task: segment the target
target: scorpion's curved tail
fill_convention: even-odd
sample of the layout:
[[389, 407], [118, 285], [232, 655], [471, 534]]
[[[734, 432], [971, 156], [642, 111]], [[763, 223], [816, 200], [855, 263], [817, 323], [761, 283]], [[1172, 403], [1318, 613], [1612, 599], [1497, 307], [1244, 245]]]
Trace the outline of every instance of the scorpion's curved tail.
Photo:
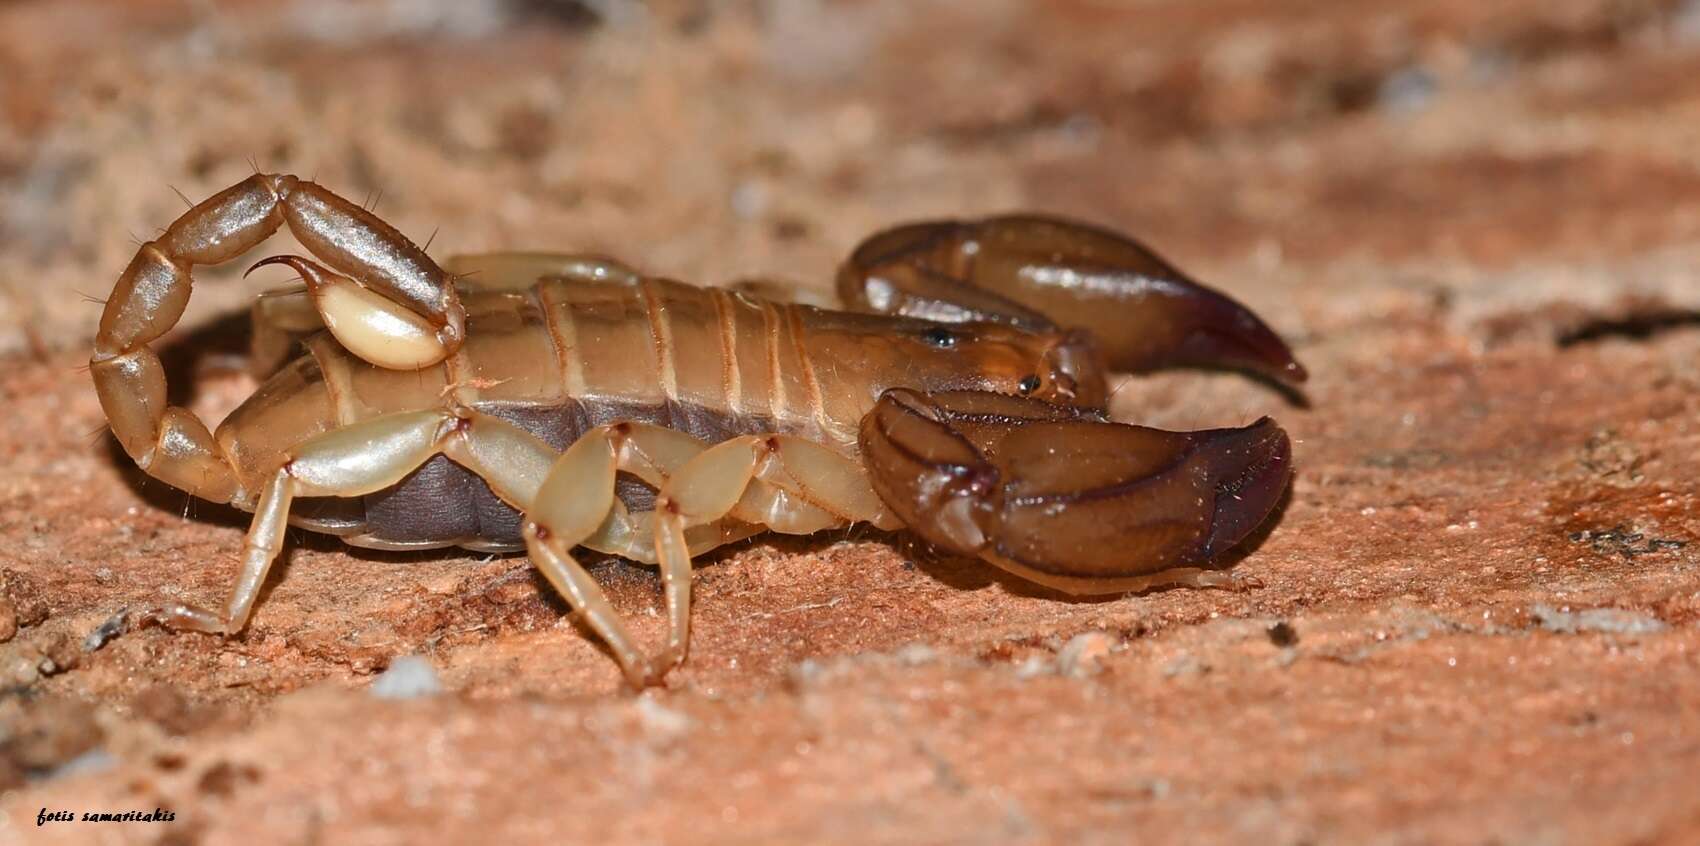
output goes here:
[[838, 292], [847, 308], [954, 322], [983, 321], [1010, 323], [1036, 332], [1062, 328], [1090, 330], [1110, 368], [1136, 372], [1177, 365], [1205, 365], [1250, 370], [1290, 384], [1304, 381], [1307, 374], [1286, 344], [1249, 309], [1221, 293], [1197, 283], [1136, 241], [1091, 225], [1052, 217], [1006, 216], [971, 222], [941, 221], [915, 223], [888, 230], [864, 240], [839, 271]]
[[250, 498], [205, 423], [184, 407], [168, 406], [165, 375], [159, 359], [148, 345], [177, 324], [190, 297], [193, 266], [227, 262], [258, 244], [284, 223], [306, 248], [336, 272], [306, 273], [316, 308], [330, 326], [352, 327], [352, 338], [336, 333], [345, 346], [372, 363], [388, 367], [426, 366], [458, 350], [464, 336], [464, 314], [450, 279], [420, 248], [365, 209], [317, 185], [288, 175], [256, 174], [189, 209], [154, 240], [145, 243], [118, 280], [102, 314], [90, 367], [98, 395], [114, 434], [127, 453], [150, 475], [204, 499], [245, 505]]
[[873, 488], [910, 529], [946, 550], [982, 558], [1037, 583], [1075, 594], [1117, 593], [1170, 581], [1175, 573], [1210, 561], [1248, 537], [1278, 506], [1291, 478], [1290, 444], [1285, 432], [1267, 417], [1243, 428], [1179, 433], [1109, 422], [1096, 414], [1027, 399], [980, 392], [928, 394], [896, 389], [887, 391], [862, 423], [860, 442]]

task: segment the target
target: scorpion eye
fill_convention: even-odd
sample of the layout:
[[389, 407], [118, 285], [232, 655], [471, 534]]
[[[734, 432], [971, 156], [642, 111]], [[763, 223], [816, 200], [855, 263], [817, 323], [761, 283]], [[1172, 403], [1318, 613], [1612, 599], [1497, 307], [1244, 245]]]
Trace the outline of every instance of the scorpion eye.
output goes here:
[[1041, 379], [1036, 375], [1031, 374], [1022, 378], [1018, 384], [1018, 389], [1022, 395], [1027, 395], [1031, 394], [1039, 389], [1041, 385]]
[[923, 339], [931, 345], [940, 348], [950, 348], [955, 346], [957, 338], [948, 328], [940, 326], [928, 328], [923, 334]]

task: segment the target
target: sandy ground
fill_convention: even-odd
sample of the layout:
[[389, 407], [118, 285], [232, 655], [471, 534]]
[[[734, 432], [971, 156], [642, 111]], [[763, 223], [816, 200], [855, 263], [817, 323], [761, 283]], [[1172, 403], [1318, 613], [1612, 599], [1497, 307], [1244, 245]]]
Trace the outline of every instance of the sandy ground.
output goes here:
[[[0, 840], [35, 843], [797, 842], [1700, 843], [1700, 5], [1656, 0], [1555, 0], [795, 2], [132, 3], [0, 2], [0, 351]], [[246, 518], [147, 481], [112, 447], [81, 366], [103, 293], [144, 236], [196, 199], [248, 175], [252, 164], [309, 175], [376, 208], [435, 252], [518, 247], [603, 250], [686, 280], [765, 275], [824, 289], [839, 258], [865, 233], [903, 219], [1027, 208], [1067, 213], [1134, 231], [1199, 276], [1247, 301], [1292, 341], [1314, 376], [1301, 403], [1231, 374], [1177, 373], [1131, 381], [1116, 400], [1123, 419], [1176, 428], [1240, 424], [1271, 413], [1294, 435], [1298, 474], [1286, 509], [1238, 559], [1241, 588], [1070, 601], [874, 532], [751, 542], [710, 556], [699, 572], [693, 657], [665, 689], [636, 696], [520, 557], [370, 554], [296, 536], [244, 636], [230, 641], [144, 629], [87, 652], [83, 639], [121, 609], [172, 595], [214, 602], [227, 591]], [[173, 352], [189, 357], [261, 286], [207, 273]], [[655, 573], [611, 560], [594, 569], [644, 639], [663, 635]], [[172, 822], [37, 822], [40, 811], [154, 811]], [[203, 382], [196, 407], [216, 416], [247, 388], [230, 376]]]

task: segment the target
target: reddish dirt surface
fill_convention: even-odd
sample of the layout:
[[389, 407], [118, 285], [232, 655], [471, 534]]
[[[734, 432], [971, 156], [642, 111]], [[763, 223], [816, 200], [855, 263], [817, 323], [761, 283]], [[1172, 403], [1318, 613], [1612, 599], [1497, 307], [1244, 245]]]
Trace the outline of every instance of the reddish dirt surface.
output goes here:
[[[1700, 5], [1656, 0], [1263, 2], [1228, 0], [771, 3], [760, 13], [709, 3], [534, 3], [13, 2], [0, 7], [0, 482], [0, 838], [14, 842], [799, 842], [1696, 843], [1700, 829], [1700, 72]], [[81, 372], [100, 297], [143, 235], [195, 199], [246, 176], [250, 160], [378, 200], [378, 211], [439, 253], [524, 246], [606, 250], [668, 275], [710, 281], [761, 273], [824, 288], [838, 259], [866, 232], [902, 219], [1034, 207], [1126, 228], [1258, 310], [1291, 339], [1313, 375], [1303, 406], [1235, 375], [1179, 373], [1129, 381], [1115, 404], [1124, 419], [1177, 428], [1238, 424], [1272, 413], [1295, 437], [1298, 473], [1288, 505], [1236, 564], [1242, 588], [1071, 601], [876, 533], [755, 541], [710, 556], [699, 571], [693, 656], [666, 688], [636, 696], [520, 557], [368, 554], [297, 536], [244, 636], [230, 641], [143, 629], [86, 652], [83, 639], [122, 609], [170, 595], [217, 602], [229, 587], [246, 518], [147, 481], [100, 434], [104, 420]], [[662, 637], [658, 577], [613, 560], [594, 569], [644, 639]], [[414, 654], [433, 665], [443, 692], [399, 701], [371, 695], [375, 675]], [[200, 287], [184, 329], [203, 327], [259, 290], [223, 272]], [[39, 810], [118, 811], [170, 809], [171, 823], [46, 823]], [[196, 406], [214, 416], [242, 396], [243, 379], [206, 379]], [[190, 353], [207, 334], [185, 331], [175, 350]]]

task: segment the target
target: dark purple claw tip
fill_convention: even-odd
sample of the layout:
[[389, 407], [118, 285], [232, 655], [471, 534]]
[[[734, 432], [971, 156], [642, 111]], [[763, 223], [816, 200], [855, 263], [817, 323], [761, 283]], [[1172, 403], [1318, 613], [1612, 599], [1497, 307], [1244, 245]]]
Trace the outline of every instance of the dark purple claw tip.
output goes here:
[[1265, 522], [1280, 501], [1290, 481], [1292, 469], [1290, 439], [1271, 418], [1266, 417], [1242, 429], [1227, 429], [1204, 433], [1208, 440], [1202, 448], [1211, 454], [1210, 471], [1216, 492], [1215, 511], [1203, 551], [1206, 556], [1212, 557], [1238, 544]]
[[1308, 379], [1308, 373], [1284, 341], [1269, 327], [1248, 310], [1229, 299], [1216, 294], [1216, 299], [1194, 317], [1210, 316], [1216, 319], [1196, 324], [1172, 351], [1166, 363], [1173, 364], [1234, 367], [1258, 373], [1281, 382], [1297, 385]]

